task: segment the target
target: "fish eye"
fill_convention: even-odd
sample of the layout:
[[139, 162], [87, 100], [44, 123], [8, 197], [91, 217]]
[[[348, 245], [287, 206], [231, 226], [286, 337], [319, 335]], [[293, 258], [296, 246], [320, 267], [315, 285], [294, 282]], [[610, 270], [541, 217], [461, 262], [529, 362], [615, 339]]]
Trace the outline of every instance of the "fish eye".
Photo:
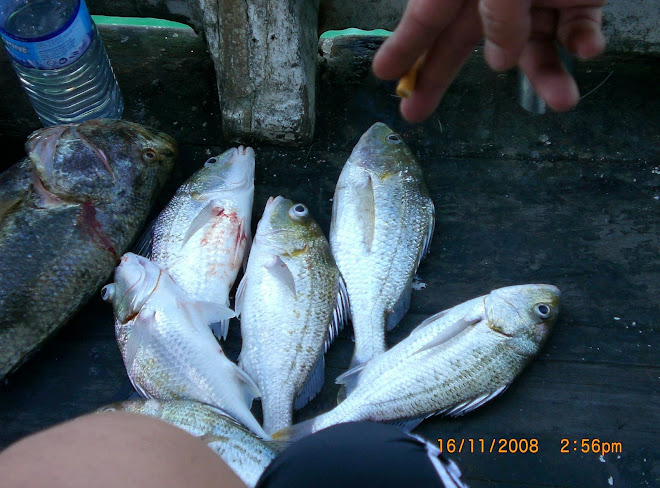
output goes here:
[[387, 140], [390, 142], [397, 144], [399, 144], [401, 141], [400, 137], [397, 134], [393, 133], [392, 133], [387, 136]]
[[552, 308], [548, 305], [544, 303], [539, 303], [534, 306], [534, 310], [537, 315], [542, 319], [546, 319], [550, 316], [552, 312]]
[[205, 166], [213, 165], [217, 163], [218, 161], [216, 157], [211, 157], [205, 162]]
[[310, 214], [306, 206], [300, 203], [298, 203], [291, 207], [289, 211], [289, 216], [295, 220], [301, 220], [305, 218]]
[[158, 153], [155, 149], [151, 148], [147, 148], [142, 151], [142, 160], [147, 163], [152, 163], [158, 160], [159, 156]]
[[107, 302], [108, 301], [112, 300], [114, 293], [114, 285], [112, 284], [108, 284], [102, 288], [101, 295], [103, 300]]

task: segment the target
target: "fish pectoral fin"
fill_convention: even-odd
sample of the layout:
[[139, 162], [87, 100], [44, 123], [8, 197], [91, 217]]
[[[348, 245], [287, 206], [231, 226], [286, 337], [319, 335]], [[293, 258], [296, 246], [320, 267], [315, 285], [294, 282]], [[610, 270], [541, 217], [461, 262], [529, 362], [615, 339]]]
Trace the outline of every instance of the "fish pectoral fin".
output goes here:
[[[335, 383], [337, 384], [344, 385], [345, 394], [342, 394], [343, 397], [342, 400], [352, 392], [356, 387], [359, 381], [359, 378], [362, 372], [369, 363], [370, 362], [366, 362], [360, 364], [354, 368], [350, 369], [336, 378]], [[338, 398], [339, 401], [339, 395]]]
[[201, 209], [191, 222], [185, 235], [182, 241], [181, 248], [183, 248], [192, 236], [205, 226], [212, 218], [220, 214], [223, 209], [217, 200], [211, 200], [206, 206]]
[[240, 316], [243, 309], [243, 305], [245, 298], [245, 294], [248, 280], [247, 278], [247, 274], [244, 274], [238, 285], [237, 290], [235, 296], [235, 312], [237, 317]]
[[279, 256], [273, 256], [272, 260], [264, 266], [275, 279], [279, 281], [290, 290], [294, 298], [297, 298], [296, 286], [294, 277], [289, 268], [282, 260]]
[[324, 383], [325, 364], [323, 351], [320, 351], [319, 355], [305, 382], [297, 394], [294, 404], [294, 410], [298, 410], [302, 408], [320, 392]]
[[250, 407], [254, 398], [261, 398], [261, 392], [259, 388], [249, 375], [235, 364], [233, 369], [235, 377], [239, 383], [241, 387], [241, 392], [243, 396], [243, 399], [248, 407]]
[[132, 253], [146, 257], [147, 259], [151, 259], [153, 250], [153, 239], [154, 229], [158, 219], [158, 216], [146, 226], [142, 234], [133, 247]]
[[335, 338], [343, 328], [345, 324], [349, 321], [350, 312], [349, 299], [345, 282], [340, 273], [339, 276], [339, 285], [337, 294], [335, 307], [333, 311], [332, 317], [326, 337], [324, 350], [327, 351]]
[[[212, 324], [221, 323], [225, 320], [225, 324], [228, 328], [228, 320], [236, 315], [227, 305], [212, 302], [200, 301], [188, 301], [178, 300], [178, 308], [183, 311], [188, 317], [191, 323], [199, 326], [208, 327]], [[225, 339], [227, 332], [227, 328], [218, 330]]]
[[428, 224], [427, 233], [417, 264], [417, 268], [423, 258], [429, 253], [430, 249], [431, 242], [433, 237], [435, 226], [435, 208], [433, 202], [429, 200], [430, 205], [431, 209], [431, 217]]
[[510, 386], [508, 385], [503, 386], [492, 392], [484, 394], [472, 400], [461, 403], [446, 410], [437, 413], [441, 415], [455, 417], [461, 416], [481, 406], [500, 395]]
[[372, 176], [367, 172], [365, 184], [358, 193], [358, 201], [355, 205], [361, 212], [356, 220], [358, 232], [365, 249], [370, 252], [372, 248], [375, 231], [376, 222], [375, 209], [375, 200]]
[[417, 354], [443, 344], [457, 336], [468, 328], [473, 326], [480, 322], [484, 319], [483, 314], [475, 317], [464, 317], [443, 330], [429, 342], [413, 353], [412, 355]]
[[448, 313], [449, 310], [444, 310], [442, 311], [437, 313], [429, 317], [422, 321], [419, 325], [415, 327], [411, 333], [411, 335], [418, 332], [422, 330], [429, 324], [435, 321]]
[[426, 417], [417, 417], [413, 418], [407, 418], [391, 420], [384, 422], [390, 425], [396, 426], [406, 432], [410, 432], [420, 424]]
[[123, 355], [125, 366], [130, 380], [137, 391], [144, 397], [149, 397], [141, 391], [141, 387], [133, 381], [131, 374], [135, 360], [139, 350], [143, 343], [149, 341], [149, 336], [153, 333], [155, 326], [155, 318], [156, 312], [146, 313], [141, 312], [133, 320], [128, 338], [124, 346]]

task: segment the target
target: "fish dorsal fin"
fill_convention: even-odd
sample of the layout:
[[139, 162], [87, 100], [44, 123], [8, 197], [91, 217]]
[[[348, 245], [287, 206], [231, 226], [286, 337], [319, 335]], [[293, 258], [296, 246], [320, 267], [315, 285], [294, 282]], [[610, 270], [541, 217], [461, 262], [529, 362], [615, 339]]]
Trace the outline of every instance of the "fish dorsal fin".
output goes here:
[[191, 222], [185, 235], [182, 241], [181, 248], [183, 248], [192, 236], [202, 228], [214, 217], [220, 214], [223, 209], [217, 200], [211, 200], [206, 206], [201, 209]]
[[228, 319], [235, 317], [235, 313], [226, 305], [212, 302], [200, 301], [188, 301], [179, 299], [177, 302], [178, 307], [185, 314], [194, 326], [203, 327], [207, 327], [213, 324], [220, 323], [224, 323], [225, 327], [220, 326], [218, 333], [226, 339], [228, 323]]
[[484, 319], [483, 315], [473, 316], [464, 317], [458, 320], [451, 325], [440, 331], [432, 340], [425, 344], [419, 349], [412, 354], [417, 354], [445, 343], [457, 336], [468, 328], [473, 326], [480, 322]]
[[483, 405], [489, 401], [502, 394], [507, 389], [509, 385], [507, 384], [489, 393], [484, 394], [473, 399], [459, 404], [446, 410], [437, 413], [447, 416], [457, 417], [465, 414]]
[[237, 318], [241, 315], [243, 307], [248, 280], [248, 275], [244, 274], [238, 285], [237, 290], [235, 296], [235, 311]]
[[154, 229], [158, 220], [158, 217], [156, 217], [146, 226], [142, 234], [133, 247], [133, 253], [139, 255], [146, 257], [147, 259], [151, 259], [153, 250], [153, 237]]
[[429, 253], [430, 249], [431, 242], [433, 237], [435, 226], [435, 208], [433, 203], [431, 200], [430, 204], [431, 208], [431, 218], [428, 225], [427, 234], [420, 254], [417, 265], [418, 266], [423, 258]]
[[273, 256], [272, 260], [264, 266], [273, 277], [284, 285], [290, 290], [294, 298], [297, 298], [295, 280], [288, 266], [283, 262], [279, 256]]
[[338, 377], [335, 381], [336, 384], [344, 385], [345, 389], [345, 396], [350, 395], [352, 391], [356, 388], [361, 374], [369, 362], [365, 362], [360, 364], [354, 368], [350, 369]]
[[235, 364], [233, 370], [235, 378], [239, 383], [244, 402], [250, 409], [253, 399], [261, 397], [261, 392], [259, 388], [249, 375]]
[[313, 367], [303, 385], [298, 392], [294, 404], [294, 410], [298, 410], [302, 408], [320, 392], [324, 383], [325, 363], [324, 358], [324, 354], [321, 350]]
[[339, 276], [339, 288], [337, 294], [335, 307], [333, 311], [332, 318], [326, 337], [324, 350], [327, 351], [337, 335], [343, 329], [344, 325], [348, 322], [350, 313], [349, 299], [345, 282], [340, 273]]

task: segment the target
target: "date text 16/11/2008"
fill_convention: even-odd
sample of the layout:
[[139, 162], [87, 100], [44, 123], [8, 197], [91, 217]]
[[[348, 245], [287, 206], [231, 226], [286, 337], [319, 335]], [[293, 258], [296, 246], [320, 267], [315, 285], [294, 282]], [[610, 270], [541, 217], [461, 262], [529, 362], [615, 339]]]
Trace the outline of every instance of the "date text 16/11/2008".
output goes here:
[[[458, 453], [538, 453], [540, 448], [539, 440], [535, 438], [522, 438], [518, 439], [496, 438], [489, 440], [481, 438], [467, 438], [461, 439], [455, 438], [439, 439], [438, 440], [440, 452], [449, 454]], [[570, 453], [574, 452], [600, 454], [617, 453], [622, 453], [622, 443], [601, 441], [600, 439], [586, 439], [572, 440], [565, 438], [560, 440], [560, 453]]]

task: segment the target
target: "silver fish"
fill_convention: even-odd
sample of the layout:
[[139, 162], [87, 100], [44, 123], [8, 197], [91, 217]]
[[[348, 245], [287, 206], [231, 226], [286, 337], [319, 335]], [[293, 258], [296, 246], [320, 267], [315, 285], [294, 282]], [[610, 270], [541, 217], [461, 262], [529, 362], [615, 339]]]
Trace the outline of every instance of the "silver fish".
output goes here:
[[345, 400], [329, 412], [275, 434], [276, 439], [295, 439], [338, 423], [363, 420], [394, 421], [406, 429], [413, 428], [425, 418], [437, 414], [456, 416], [462, 415], [482, 405], [503, 392], [539, 350], [551, 330], [559, 311], [560, 291], [552, 285], [520, 285], [497, 289], [488, 294], [439, 313], [422, 322], [408, 337], [386, 352], [340, 376], [336, 382], [345, 385], [348, 395]]
[[[159, 216], [153, 228], [153, 245], [150, 259], [168, 272], [177, 284], [194, 300], [223, 303], [229, 307], [229, 292], [244, 261], [247, 246], [251, 239], [251, 219], [254, 190], [255, 155], [253, 148], [240, 146], [226, 151], [221, 155], [211, 158], [179, 188], [173, 198]], [[228, 319], [214, 326], [216, 336], [226, 338]]]
[[98, 411], [127, 411], [157, 418], [182, 429], [206, 442], [213, 451], [220, 456], [248, 487], [254, 487], [265, 469], [282, 449], [283, 445], [270, 441], [262, 440], [234, 420], [229, 414], [218, 408], [198, 402], [185, 400], [135, 400], [120, 402], [103, 407]]
[[424, 183], [421, 169], [412, 153], [399, 136], [383, 123], [375, 123], [361, 138], [353, 150], [340, 175], [334, 195], [330, 240], [333, 255], [345, 280], [349, 298], [355, 341], [355, 349], [351, 365], [355, 366], [368, 360], [386, 349], [385, 330], [391, 330], [409, 309], [412, 280], [420, 261], [428, 251], [434, 227], [434, 206]]
[[256, 434], [264, 438], [268, 437], [250, 411], [253, 398], [260, 396], [259, 389], [247, 375], [226, 357], [207, 325], [233, 316], [233, 312], [222, 304], [191, 300], [168, 274], [146, 258], [127, 252], [115, 272], [115, 282], [104, 287], [102, 293], [103, 299], [113, 303], [116, 336], [130, 380], [138, 392], [145, 398], [195, 400], [222, 408]]
[[323, 385], [324, 375], [324, 344], [335, 335], [347, 308], [340, 276], [325, 237], [305, 206], [277, 196], [269, 199], [257, 229], [246, 272], [237, 292], [236, 311], [240, 314], [243, 345], [238, 364], [254, 379], [262, 392], [261, 400], [264, 417], [264, 429], [269, 432], [291, 425], [294, 405], [299, 409], [316, 395]]

